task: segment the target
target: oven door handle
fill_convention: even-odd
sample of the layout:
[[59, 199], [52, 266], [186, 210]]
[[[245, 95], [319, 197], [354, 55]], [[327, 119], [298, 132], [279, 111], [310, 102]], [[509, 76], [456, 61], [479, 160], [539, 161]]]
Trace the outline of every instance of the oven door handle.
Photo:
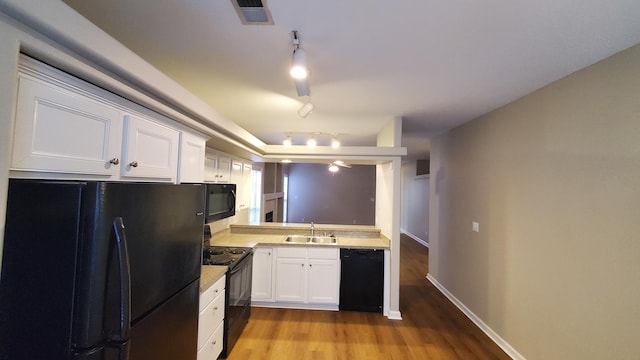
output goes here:
[[230, 276], [239, 272], [243, 269], [241, 268], [243, 267], [237, 266], [231, 271], [230, 270], [229, 276]]
[[243, 258], [233, 267], [229, 273], [229, 277], [239, 272], [245, 267], [246, 263], [253, 255], [254, 254], [249, 254]]

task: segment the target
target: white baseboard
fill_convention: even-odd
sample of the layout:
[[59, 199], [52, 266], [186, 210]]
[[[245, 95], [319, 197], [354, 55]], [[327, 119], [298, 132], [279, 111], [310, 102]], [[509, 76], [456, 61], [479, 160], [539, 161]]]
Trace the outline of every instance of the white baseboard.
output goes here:
[[402, 320], [401, 312], [399, 311], [390, 311], [387, 317], [392, 320]]
[[401, 230], [402, 233], [408, 236], [417, 242], [428, 248], [429, 248], [429, 243], [426, 241], [411, 233], [404, 230]]
[[518, 352], [507, 342], [476, 315], [434, 278], [431, 274], [427, 274], [427, 279], [452, 302], [457, 307], [477, 326], [506, 353], [514, 360], [526, 360], [526, 358]]
[[251, 304], [252, 307], [278, 308], [289, 309], [314, 310], [339, 311], [339, 306], [334, 304], [315, 304], [293, 303], [282, 303], [268, 302], [252, 301]]

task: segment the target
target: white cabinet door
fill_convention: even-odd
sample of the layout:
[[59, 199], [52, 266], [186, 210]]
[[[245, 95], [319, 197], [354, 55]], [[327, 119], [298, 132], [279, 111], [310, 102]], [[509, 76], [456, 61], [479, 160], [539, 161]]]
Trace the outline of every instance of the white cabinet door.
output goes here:
[[305, 302], [306, 286], [306, 274], [305, 259], [297, 258], [278, 258], [276, 262], [275, 296], [275, 300], [279, 302]]
[[205, 181], [209, 182], [213, 182], [217, 181], [218, 175], [218, 155], [205, 154], [205, 170], [204, 178], [205, 176]]
[[231, 180], [232, 162], [231, 158], [225, 156], [218, 152], [213, 150], [206, 151], [205, 160], [205, 181], [212, 182], [228, 182]]
[[21, 74], [19, 78], [19, 82], [13, 150], [11, 168], [17, 170], [86, 174], [110, 177], [117, 177], [120, 167], [122, 132], [122, 123], [121, 112], [116, 108], [83, 95], [41, 80], [37, 80]]
[[338, 260], [312, 259], [308, 259], [307, 299], [307, 303], [322, 304], [338, 304], [339, 282], [339, 275]]
[[241, 190], [239, 198], [241, 204], [241, 208], [249, 208], [251, 204], [251, 186], [252, 168], [252, 164], [243, 163], [242, 177], [241, 186]]
[[244, 207], [242, 203], [242, 199], [241, 195], [243, 190], [242, 177], [242, 162], [234, 160], [232, 160], [231, 165], [231, 171], [229, 183], [236, 184], [236, 211], [242, 210]]
[[204, 181], [206, 139], [183, 131], [180, 136], [179, 177], [179, 182], [184, 183], [186, 182], [199, 183]]
[[272, 279], [273, 265], [273, 249], [269, 247], [257, 247], [254, 252], [253, 259], [252, 288], [252, 300], [259, 301], [274, 301], [273, 292], [273, 283]]
[[179, 143], [179, 131], [133, 115], [125, 115], [125, 136], [121, 176], [133, 178], [151, 178], [161, 180], [175, 180], [177, 176], [177, 166]]
[[231, 170], [232, 162], [231, 158], [224, 156], [220, 155], [219, 157], [218, 155], [218, 180], [216, 181], [225, 182], [229, 182], [231, 177]]

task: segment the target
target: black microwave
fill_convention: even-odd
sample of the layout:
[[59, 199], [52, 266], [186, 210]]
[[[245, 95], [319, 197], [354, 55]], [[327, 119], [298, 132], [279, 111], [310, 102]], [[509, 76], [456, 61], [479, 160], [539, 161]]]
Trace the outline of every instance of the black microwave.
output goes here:
[[233, 216], [235, 215], [236, 195], [236, 184], [219, 184], [206, 184], [206, 221], [209, 222]]

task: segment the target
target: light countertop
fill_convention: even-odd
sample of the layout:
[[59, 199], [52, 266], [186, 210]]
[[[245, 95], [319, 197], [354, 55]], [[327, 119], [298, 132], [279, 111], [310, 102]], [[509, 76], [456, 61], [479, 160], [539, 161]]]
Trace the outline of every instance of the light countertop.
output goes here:
[[[337, 244], [306, 244], [284, 243], [287, 235], [310, 235], [310, 224], [274, 223], [261, 223], [259, 224], [231, 224], [230, 229], [214, 234], [210, 242], [211, 246], [245, 247], [268, 246], [295, 246], [348, 248], [389, 249], [389, 239], [380, 234], [380, 230], [372, 226], [350, 225], [314, 224], [315, 235], [334, 234], [337, 239]], [[227, 266], [203, 265], [200, 283], [200, 289], [201, 293], [211, 286], [227, 272]]]
[[227, 272], [228, 268], [227, 266], [209, 265], [203, 265], [201, 270], [200, 287], [200, 294], [206, 290], [210, 287]]
[[254, 225], [231, 225], [230, 229], [214, 235], [211, 241], [211, 246], [252, 247], [263, 245], [300, 246], [327, 247], [350, 248], [366, 248], [389, 249], [389, 240], [380, 234], [380, 230], [372, 226], [318, 224], [314, 225], [316, 235], [333, 234], [337, 237], [337, 244], [306, 244], [284, 243], [287, 235], [310, 235], [310, 224], [272, 223], [262, 223]]

